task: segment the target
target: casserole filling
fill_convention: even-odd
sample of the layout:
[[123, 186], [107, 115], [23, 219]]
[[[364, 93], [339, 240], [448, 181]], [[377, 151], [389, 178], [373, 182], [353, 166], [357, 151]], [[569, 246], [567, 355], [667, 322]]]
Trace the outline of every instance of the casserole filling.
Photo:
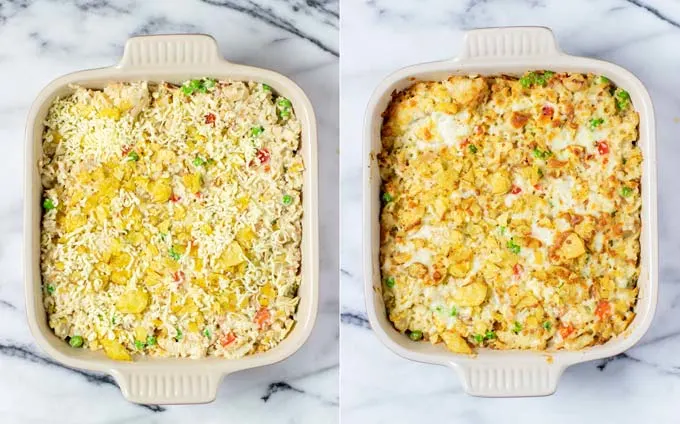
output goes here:
[[642, 151], [637, 147], [639, 119], [627, 93], [603, 76], [537, 71], [518, 77], [454, 76], [438, 82], [419, 82], [394, 96], [385, 113], [382, 129], [382, 150], [378, 157], [382, 182], [381, 241], [380, 253], [382, 285], [388, 316], [397, 329], [415, 340], [442, 342], [453, 352], [472, 353], [477, 346], [496, 349], [575, 350], [602, 343], [623, 332], [634, 318], [639, 270]]
[[270, 349], [284, 339], [294, 325], [300, 279], [303, 162], [299, 149], [301, 129], [289, 100], [276, 94], [264, 83], [204, 79], [188, 81], [179, 87], [164, 83], [110, 83], [102, 91], [77, 87], [74, 93], [53, 103], [46, 118], [40, 167], [44, 195], [41, 240], [41, 271], [49, 326], [72, 346], [104, 351], [112, 359], [130, 360], [133, 355], [198, 358], [208, 356], [236, 358]]

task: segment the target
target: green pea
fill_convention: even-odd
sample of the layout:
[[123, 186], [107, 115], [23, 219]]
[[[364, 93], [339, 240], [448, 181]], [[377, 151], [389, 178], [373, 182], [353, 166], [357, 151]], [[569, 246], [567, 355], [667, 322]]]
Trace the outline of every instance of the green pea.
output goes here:
[[458, 315], [458, 311], [456, 307], [454, 305], [451, 310], [450, 316], [455, 317]]
[[287, 206], [292, 204], [293, 200], [292, 196], [285, 194], [282, 199], [282, 203]]
[[533, 152], [534, 157], [541, 159], [545, 159], [552, 154], [548, 151], [542, 151], [539, 149], [534, 147]]
[[278, 114], [281, 119], [285, 119], [290, 117], [291, 113], [290, 114], [290, 109], [283, 109], [279, 111]]
[[388, 287], [392, 288], [394, 287], [396, 282], [394, 277], [390, 276], [385, 279], [385, 283]]
[[189, 86], [189, 85], [185, 83], [186, 84], [181, 87], [183, 93], [188, 96], [194, 93], [194, 89]]
[[263, 91], [266, 91], [271, 92], [272, 90], [272, 88], [268, 85], [263, 83], [262, 86]]
[[592, 119], [589, 121], [589, 125], [592, 130], [596, 129], [599, 126], [604, 123], [604, 119], [602, 118], [595, 118], [597, 119]]
[[474, 154], [475, 153], [477, 153], [478, 149], [475, 145], [470, 144], [468, 147], [469, 151]]
[[183, 335], [183, 333], [179, 327], [176, 327], [177, 335], [176, 333], [175, 339], [176, 341], [180, 341], [182, 339]]
[[628, 92], [620, 88], [617, 88], [614, 93], [615, 100], [617, 109], [619, 110], [623, 110], [627, 108], [630, 102], [630, 96]]
[[606, 77], [602, 75], [601, 75], [596, 78], [596, 83], [601, 84], [608, 84], [612, 82]]
[[292, 103], [287, 98], [281, 97], [280, 97], [277, 102], [277, 105], [282, 108], [288, 108], [292, 107]]
[[496, 335], [494, 331], [487, 331], [484, 336], [484, 339], [487, 340], [491, 340], [496, 338]]
[[393, 200], [393, 196], [390, 193], [386, 192], [382, 194], [382, 200], [386, 203], [388, 203], [392, 201]]
[[132, 151], [128, 154], [127, 159], [129, 161], [139, 161], [140, 157], [135, 151]]
[[174, 248], [174, 246], [169, 249], [169, 254], [172, 258], [173, 259], [177, 261], [180, 259], [180, 255]]
[[484, 340], [484, 336], [480, 334], [476, 334], [473, 336], [476, 343], [481, 344]]
[[206, 328], [203, 333], [204, 336], [208, 338], [211, 338], [212, 337], [212, 333], [211, 333], [210, 329]]
[[205, 78], [203, 84], [204, 87], [209, 89], [210, 88], [214, 88], [216, 84], [216, 80], [211, 78]]
[[507, 246], [510, 250], [513, 253], [517, 254], [521, 251], [521, 247], [519, 245], [515, 243], [513, 239], [512, 239], [507, 242]]
[[422, 339], [423, 338], [423, 334], [422, 331], [418, 330], [414, 330], [416, 331], [411, 331], [409, 334], [409, 338], [414, 341], [418, 341]]
[[156, 344], [156, 338], [153, 336], [148, 336], [147, 338], [146, 345], [148, 346], [152, 346]]
[[47, 285], [46, 288], [47, 292], [50, 294], [54, 293], [55, 289], [56, 288], [52, 285]]
[[542, 326], [546, 331], [550, 331], [552, 327], [552, 325], [550, 321], [545, 321]]
[[208, 162], [202, 158], [197, 156], [192, 162], [195, 166], [202, 166], [206, 164]]
[[523, 88], [529, 88], [532, 84], [534, 82], [535, 76], [533, 73], [529, 73], [519, 79], [519, 82]]
[[138, 350], [142, 350], [144, 349], [146, 345], [143, 341], [135, 340], [134, 345], [135, 343], [135, 348]]
[[80, 336], [77, 335], [75, 336], [70, 337], [69, 342], [70, 345], [75, 348], [78, 348], [82, 346], [84, 342], [83, 338]]
[[51, 199], [47, 198], [45, 198], [42, 205], [45, 210], [48, 211], [56, 208], [55, 204], [54, 203]]
[[258, 136], [264, 132], [264, 128], [261, 126], [256, 126], [258, 127], [253, 127], [251, 130], [251, 134], [253, 137], [257, 137]]
[[625, 197], [629, 197], [633, 192], [633, 189], [629, 187], [623, 187], [620, 192], [621, 196]]
[[516, 334], [517, 334], [522, 331], [522, 326], [519, 322], [515, 321], [513, 326], [512, 331], [513, 332]]

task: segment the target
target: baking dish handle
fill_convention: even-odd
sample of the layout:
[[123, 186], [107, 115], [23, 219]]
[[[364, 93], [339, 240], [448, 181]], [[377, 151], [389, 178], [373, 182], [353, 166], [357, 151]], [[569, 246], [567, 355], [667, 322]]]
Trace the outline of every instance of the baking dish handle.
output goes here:
[[497, 60], [540, 56], [541, 57], [562, 55], [553, 33], [549, 28], [541, 27], [509, 27], [507, 28], [487, 28], [468, 31], [465, 35], [462, 52], [458, 60], [479, 60], [490, 59]]
[[553, 394], [556, 389], [559, 378], [564, 370], [563, 366], [546, 363], [510, 363], [500, 364], [496, 362], [476, 362], [472, 364], [452, 364], [462, 378], [466, 393], [474, 396], [491, 397], [509, 397], [542, 396]]
[[117, 68], [152, 68], [172, 66], [201, 65], [212, 64], [223, 60], [220, 54], [216, 41], [211, 36], [200, 34], [178, 35], [157, 35], [132, 37], [126, 42], [122, 59]]
[[223, 377], [219, 372], [211, 371], [188, 371], [184, 372], [178, 371], [167, 372], [136, 370], [113, 370], [111, 373], [121, 390], [124, 397], [129, 401], [142, 404], [191, 404], [208, 403], [215, 399], [219, 385]]

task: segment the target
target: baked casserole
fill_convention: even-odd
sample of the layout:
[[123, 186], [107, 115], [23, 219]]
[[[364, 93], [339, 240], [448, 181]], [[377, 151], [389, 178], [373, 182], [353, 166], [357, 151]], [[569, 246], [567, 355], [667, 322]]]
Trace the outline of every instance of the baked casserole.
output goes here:
[[112, 359], [129, 360], [135, 355], [198, 358], [208, 356], [236, 358], [274, 348], [294, 327], [300, 279], [303, 160], [299, 152], [301, 128], [289, 100], [276, 94], [266, 84], [205, 78], [187, 81], [183, 85], [135, 83], [110, 83], [102, 90], [75, 87], [74, 93], [54, 102], [46, 117], [41, 164], [44, 210], [41, 227], [41, 273], [49, 326], [72, 346], [104, 351]]
[[442, 81], [418, 82], [394, 95], [383, 117], [382, 150], [378, 157], [382, 182], [380, 254], [383, 293], [388, 315], [394, 326], [413, 340], [428, 340], [432, 343], [444, 342], [452, 352], [472, 354], [475, 348], [549, 350], [576, 350], [602, 343], [624, 332], [635, 316], [640, 268], [640, 183], [643, 157], [638, 146], [638, 117], [628, 94], [605, 77], [587, 74], [534, 71], [517, 78], [508, 76], [454, 76]]

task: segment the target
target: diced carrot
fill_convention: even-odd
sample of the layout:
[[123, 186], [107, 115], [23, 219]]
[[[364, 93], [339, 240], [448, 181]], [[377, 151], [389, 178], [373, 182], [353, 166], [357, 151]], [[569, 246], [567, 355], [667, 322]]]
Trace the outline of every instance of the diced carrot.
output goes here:
[[269, 311], [267, 308], [263, 307], [259, 309], [255, 316], [254, 320], [259, 326], [261, 330], [269, 321], [271, 316]]
[[598, 317], [602, 320], [606, 319], [611, 313], [610, 303], [605, 300], [603, 300], [598, 303], [595, 313]]
[[225, 347], [232, 343], [236, 340], [236, 337], [233, 332], [228, 332], [230, 333], [225, 334], [221, 337], [220, 338], [220, 344], [224, 347]]
[[215, 122], [216, 118], [216, 116], [212, 113], [207, 113], [209, 114], [205, 115], [205, 123], [208, 124], [212, 124]]
[[523, 272], [523, 266], [520, 264], [518, 263], [513, 266], [513, 274], [517, 276]]
[[184, 280], [185, 276], [185, 273], [181, 270], [174, 273], [173, 274], [173, 279], [175, 282], [179, 282]]
[[562, 338], [565, 339], [567, 338], [573, 333], [575, 329], [572, 324], [570, 324], [566, 327], [562, 327], [559, 331]]

